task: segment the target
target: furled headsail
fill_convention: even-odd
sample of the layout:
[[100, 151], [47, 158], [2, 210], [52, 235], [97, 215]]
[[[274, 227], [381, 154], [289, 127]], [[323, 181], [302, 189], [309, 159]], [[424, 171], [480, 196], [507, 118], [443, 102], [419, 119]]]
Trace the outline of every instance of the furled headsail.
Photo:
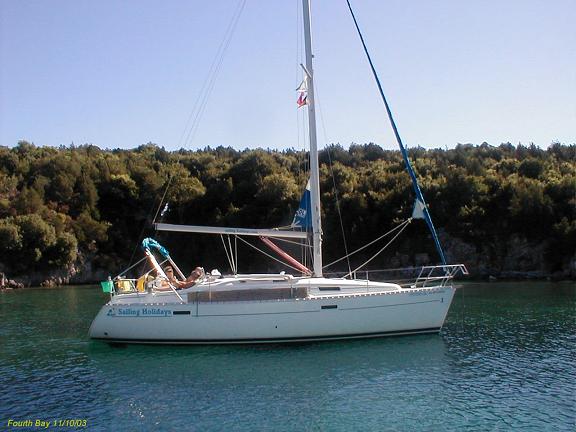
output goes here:
[[347, 4], [363, 47], [365, 53], [385, 107], [391, 125], [398, 144], [407, 170], [411, 178], [414, 191], [416, 195], [416, 200], [413, 212], [413, 218], [420, 218], [424, 219], [429, 228], [435, 243], [439, 255], [442, 263], [446, 266], [447, 262], [435, 228], [422, 193], [415, 173], [411, 165], [406, 148], [403, 143], [393, 118], [392, 113], [385, 95], [379, 78], [360, 29], [349, 0], [347, 0]]

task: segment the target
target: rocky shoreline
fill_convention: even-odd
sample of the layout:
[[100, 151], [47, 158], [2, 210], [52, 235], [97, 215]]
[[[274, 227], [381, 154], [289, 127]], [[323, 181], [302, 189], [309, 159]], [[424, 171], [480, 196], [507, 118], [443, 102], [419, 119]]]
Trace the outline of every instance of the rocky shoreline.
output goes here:
[[19, 282], [13, 279], [9, 279], [4, 273], [0, 273], [0, 289], [16, 289], [23, 288], [26, 286], [21, 282]]
[[95, 284], [107, 278], [109, 273], [102, 269], [94, 269], [90, 261], [79, 255], [83, 258], [76, 263], [65, 268], [47, 272], [33, 271], [25, 275], [11, 275], [6, 272], [0, 272], [0, 289], [15, 289], [31, 287], [39, 287], [52, 288], [60, 286], [72, 285]]

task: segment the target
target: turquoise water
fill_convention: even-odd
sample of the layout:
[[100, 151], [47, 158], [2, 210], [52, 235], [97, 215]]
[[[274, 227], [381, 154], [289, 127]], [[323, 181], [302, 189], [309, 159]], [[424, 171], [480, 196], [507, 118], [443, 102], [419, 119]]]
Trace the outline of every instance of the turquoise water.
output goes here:
[[[112, 347], [86, 338], [90, 322], [106, 299], [97, 286], [22, 290], [0, 293], [0, 430], [6, 430], [8, 421], [86, 419], [86, 430], [207, 430], [346, 431], [484, 431], [489, 430], [554, 431], [575, 429], [576, 409], [576, 389], [575, 284], [529, 283], [470, 284], [458, 291], [442, 334], [353, 341], [286, 345], [181, 347], [147, 346]], [[68, 427], [52, 427], [48, 430], [76, 430]]]

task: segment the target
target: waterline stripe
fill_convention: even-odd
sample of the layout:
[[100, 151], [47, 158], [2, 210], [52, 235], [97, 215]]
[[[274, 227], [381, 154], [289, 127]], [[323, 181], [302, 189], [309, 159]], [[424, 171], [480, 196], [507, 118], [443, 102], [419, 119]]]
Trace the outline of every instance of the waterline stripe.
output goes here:
[[134, 339], [92, 338], [95, 340], [112, 343], [127, 343], [150, 344], [231, 344], [254, 343], [269, 343], [292, 342], [303, 342], [363, 338], [378, 337], [407, 335], [423, 333], [433, 333], [441, 331], [440, 327], [428, 328], [409, 330], [390, 331], [386, 332], [367, 333], [344, 335], [317, 336], [299, 337], [277, 338], [229, 339]]

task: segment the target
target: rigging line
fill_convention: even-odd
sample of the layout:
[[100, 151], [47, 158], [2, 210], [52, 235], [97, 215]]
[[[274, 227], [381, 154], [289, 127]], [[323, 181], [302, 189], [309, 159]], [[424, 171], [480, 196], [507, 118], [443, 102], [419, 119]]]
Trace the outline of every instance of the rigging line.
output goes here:
[[130, 270], [138, 265], [143, 261], [147, 259], [147, 257], [145, 256], [142, 258], [134, 264], [125, 269], [116, 276], [115, 277], [115, 278], [120, 276], [121, 275], [126, 273]]
[[301, 242], [299, 242], [282, 238], [279, 237], [274, 239], [277, 240], [275, 241], [289, 243], [294, 244], [300, 246], [307, 247], [311, 247], [310, 245], [304, 244]]
[[[364, 263], [357, 267], [353, 272], [348, 274], [347, 276], [351, 276], [352, 274], [353, 273], [357, 272], [359, 269], [363, 267], [369, 263], [374, 259], [390, 245], [404, 230], [408, 225], [408, 223], [406, 223], [398, 233], [384, 246], [374, 255], [368, 260]], [[411, 218], [407, 220], [411, 221]]]
[[160, 210], [162, 207], [162, 205], [169, 189], [171, 182], [174, 176], [173, 175], [169, 173], [168, 181], [161, 199], [158, 207], [155, 214], [152, 222], [155, 223], [157, 217], [160, 212]]
[[232, 263], [234, 264], [233, 271], [235, 275], [237, 272], [237, 265], [235, 259], [236, 259], [234, 255], [232, 244], [230, 239], [230, 235], [227, 235], [227, 239], [231, 257], [232, 259]]
[[195, 135], [209, 98], [215, 85], [216, 79], [221, 68], [226, 51], [229, 46], [247, 0], [240, 0], [237, 8], [225, 35], [225, 37], [220, 47], [220, 51], [216, 56], [210, 73], [206, 91], [201, 99], [200, 106], [196, 114], [192, 125], [185, 140], [185, 147], [187, 148]]
[[[217, 76], [224, 58], [224, 56], [232, 38], [241, 14], [246, 4], [246, 0], [240, 0], [237, 7], [227, 28], [223, 39], [213, 60], [194, 106], [187, 120], [185, 127], [178, 143], [178, 147], [188, 148], [190, 143], [198, 128], [199, 123], [210, 95], [214, 87]], [[163, 195], [153, 220], [155, 222], [156, 218], [162, 207], [166, 195], [174, 176], [170, 176]], [[192, 125], [190, 123], [193, 116], [194, 118]], [[188, 129], [188, 134], [185, 133]]]
[[[350, 253], [348, 256], [351, 256], [363, 250], [382, 239], [391, 234], [395, 231], [406, 225], [412, 221], [412, 217], [403, 222], [374, 240], [363, 246]], [[330, 263], [323, 267], [324, 268], [331, 266], [336, 263], [341, 261], [347, 257], [345, 256]]]
[[207, 74], [204, 80], [200, 91], [199, 96], [196, 100], [194, 106], [189, 115], [186, 124], [179, 141], [179, 147], [185, 142], [184, 139], [188, 130], [191, 125], [191, 121], [195, 113], [197, 118], [197, 112], [199, 109], [199, 104], [208, 88], [208, 83], [209, 83], [214, 72], [217, 64], [220, 58], [222, 50], [235, 17], [237, 12], [234, 12], [231, 20], [224, 34], [224, 36], [219, 46], [213, 59]]
[[[200, 91], [200, 95], [196, 101], [192, 110], [186, 122], [186, 125], [178, 142], [178, 147], [184, 146], [184, 148], [188, 148], [188, 146], [191, 141], [192, 132], [197, 130], [200, 119], [213, 88], [219, 70], [235, 29], [246, 4], [246, 0], [240, 0], [226, 31], [210, 67]], [[155, 222], [171, 184], [174, 176], [169, 176], [162, 198], [154, 216], [153, 223]], [[190, 129], [187, 135], [185, 134], [189, 127]], [[190, 124], [193, 116], [195, 120]]]
[[233, 272], [235, 271], [234, 268], [234, 266], [228, 251], [227, 248], [226, 243], [225, 243], [223, 234], [220, 234], [220, 235], [227, 258], [229, 262], [229, 264]]
[[380, 272], [384, 273], [384, 272], [388, 273], [397, 272], [406, 272], [411, 271], [415, 272], [421, 270], [422, 266], [416, 266], [418, 267], [411, 266], [413, 267], [388, 268], [381, 269], [365, 270], [370, 273], [376, 272]]
[[[196, 126], [199, 115], [202, 105], [200, 101], [202, 101], [209, 96], [210, 90], [210, 84], [216, 72], [218, 63], [221, 63], [224, 55], [226, 44], [230, 36], [231, 30], [235, 25], [236, 18], [239, 14], [238, 9], [245, 7], [240, 1], [230, 21], [214, 57], [199, 94], [194, 107], [190, 114], [180, 140], [180, 143], [183, 143], [186, 148], [188, 139], [184, 140], [185, 135], [189, 128], [188, 136], [189, 138], [191, 132]], [[194, 115], [194, 122], [190, 126], [190, 121]]]
[[[130, 264], [134, 258], [134, 257], [142, 239], [144, 232], [147, 227], [147, 222], [154, 209], [155, 199], [151, 205], [145, 219], [145, 223], [144, 223], [132, 252], [129, 262]], [[165, 196], [168, 189], [168, 185], [161, 200], [153, 219], [152, 220], [152, 224], [154, 224], [157, 216], [159, 212]]]
[[406, 166], [406, 168], [411, 178], [414, 191], [418, 200], [422, 201], [423, 207], [424, 218], [434, 239], [435, 245], [443, 265], [447, 264], [446, 259], [430, 215], [428, 209], [428, 207], [421, 191], [414, 171], [412, 167], [405, 147], [402, 141], [397, 128], [378, 76], [367, 48], [366, 44], [351, 6], [350, 0], [346, 0], [349, 9], [356, 28], [372, 71], [375, 80], [386, 109], [387, 114]]
[[[336, 207], [340, 225], [344, 245], [345, 253], [345, 258], [349, 257], [347, 243], [345, 232], [340, 205], [340, 202], [334, 174], [333, 166], [329, 147], [325, 144], [325, 149], [327, 153], [328, 157], [336, 203]], [[328, 138], [326, 130], [322, 107], [320, 103], [320, 99], [319, 94], [318, 87], [316, 84], [315, 89], [315, 103], [317, 104], [319, 113], [325, 142], [328, 143]], [[350, 273], [351, 271], [351, 264], [349, 259], [347, 259], [347, 264]]]
[[237, 241], [237, 236], [234, 236], [234, 242], [235, 254], [235, 258], [236, 272], [238, 268], [238, 258]]
[[330, 169], [333, 185], [336, 201], [336, 206], [340, 224], [346, 256], [349, 271], [351, 271], [351, 266], [349, 258], [348, 250], [345, 232], [343, 222], [338, 193], [335, 178], [331, 156], [329, 148], [326, 148], [330, 165]]
[[264, 255], [270, 258], [279, 263], [291, 268], [296, 271], [301, 272], [302, 271], [280, 260], [260, 249], [254, 245], [243, 239], [242, 237], [236, 236], [237, 238], [251, 247], [255, 249]]
[[463, 285], [460, 289], [461, 291], [461, 295], [460, 299], [461, 303], [461, 323], [460, 321], [461, 327], [460, 329], [463, 334], [465, 331], [465, 309], [466, 303], [465, 305], [464, 291], [464, 287]]
[[234, 250], [232, 246], [231, 240], [231, 236], [229, 235], [225, 236], [227, 237], [228, 246], [230, 253], [231, 261], [233, 265], [233, 273], [236, 274], [237, 272], [237, 265], [236, 258], [234, 255]]
[[200, 102], [204, 96], [205, 92], [207, 91], [208, 85], [214, 72], [217, 62], [220, 57], [220, 53], [225, 42], [226, 41], [228, 32], [235, 15], [234, 13], [233, 17], [226, 30], [223, 38], [219, 46], [213, 59], [207, 74], [204, 80], [198, 96], [195, 101], [195, 103], [187, 119], [185, 127], [182, 133], [178, 143], [178, 147], [183, 146], [185, 142], [184, 137], [186, 136], [187, 132], [191, 126], [191, 121], [193, 117], [199, 111]]

